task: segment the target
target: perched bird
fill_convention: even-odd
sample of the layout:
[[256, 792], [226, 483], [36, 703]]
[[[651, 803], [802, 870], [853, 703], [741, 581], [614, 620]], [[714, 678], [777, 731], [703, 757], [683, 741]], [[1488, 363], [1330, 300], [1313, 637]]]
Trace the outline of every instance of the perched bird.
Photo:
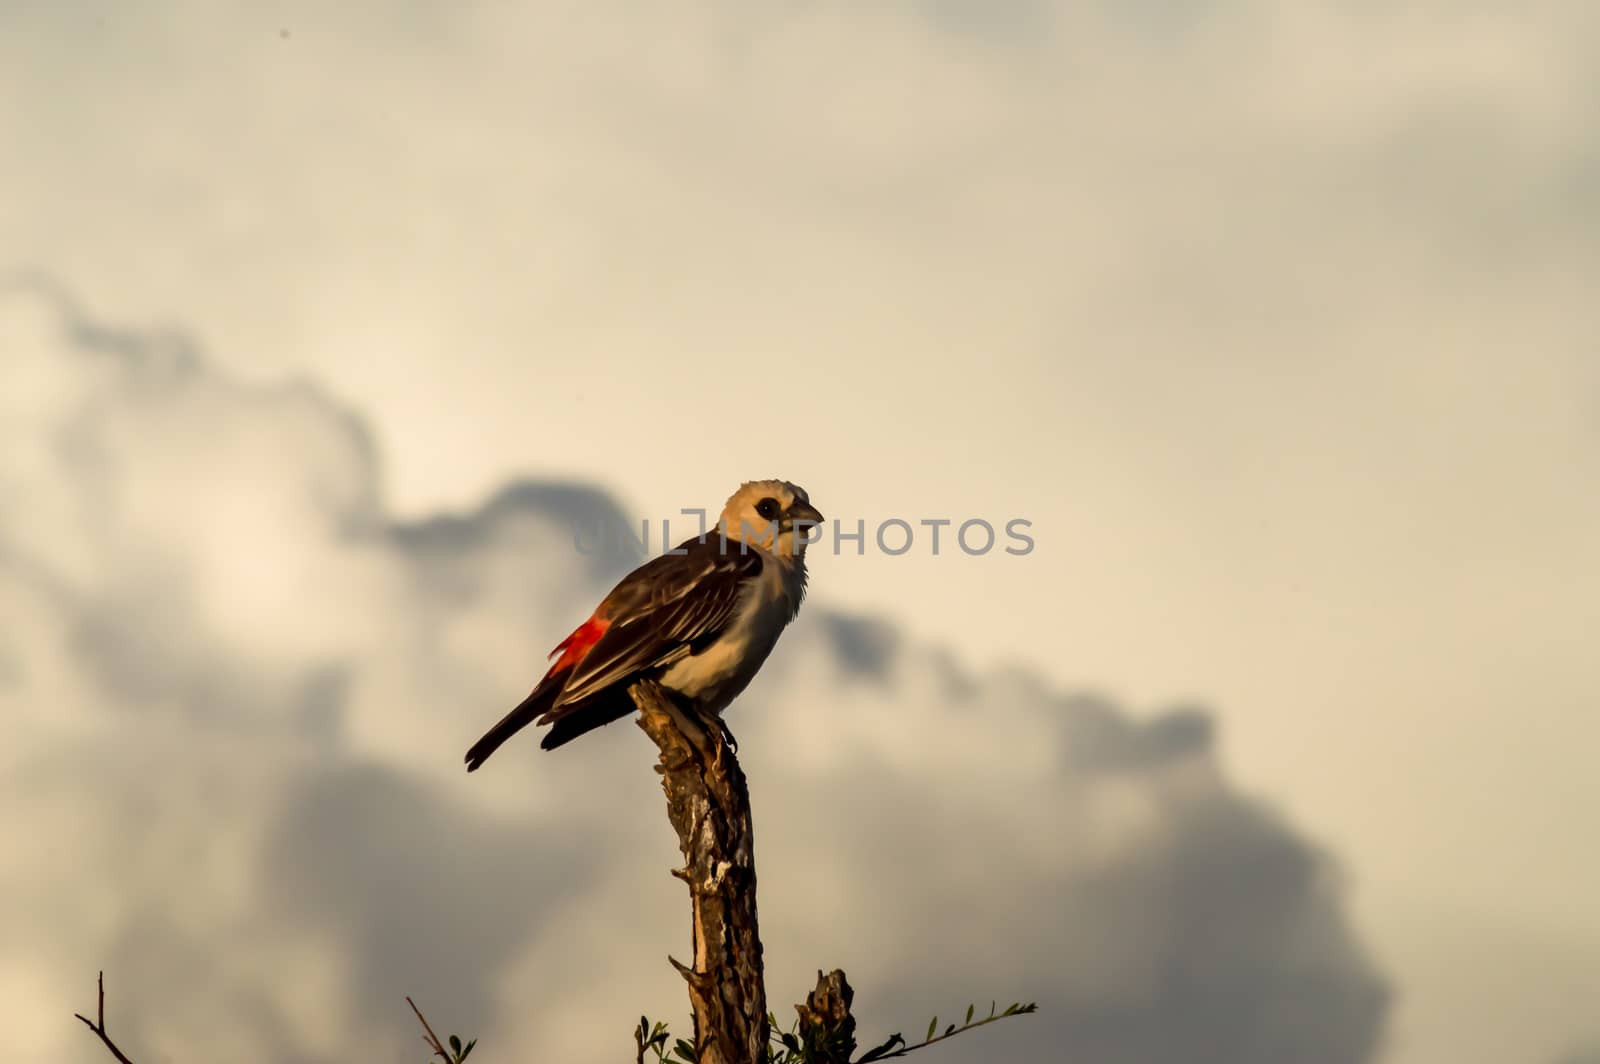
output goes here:
[[716, 527], [643, 565], [621, 580], [589, 617], [550, 653], [558, 658], [528, 697], [490, 730], [466, 753], [467, 770], [473, 771], [514, 734], [531, 723], [551, 726], [540, 745], [551, 750], [585, 733], [631, 714], [635, 710], [628, 688], [641, 679], [653, 679], [701, 717], [722, 727], [719, 715], [750, 682], [799, 608], [807, 582], [804, 554], [809, 530], [823, 520], [802, 488], [780, 479], [745, 482], [728, 500]]

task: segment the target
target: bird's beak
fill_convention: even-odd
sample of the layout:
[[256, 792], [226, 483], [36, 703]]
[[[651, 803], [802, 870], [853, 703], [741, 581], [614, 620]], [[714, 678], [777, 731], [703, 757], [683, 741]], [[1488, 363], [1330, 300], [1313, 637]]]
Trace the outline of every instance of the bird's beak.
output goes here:
[[821, 524], [824, 519], [822, 514], [809, 504], [797, 502], [790, 507], [787, 513], [790, 525], [800, 522], [806, 522], [814, 526]]

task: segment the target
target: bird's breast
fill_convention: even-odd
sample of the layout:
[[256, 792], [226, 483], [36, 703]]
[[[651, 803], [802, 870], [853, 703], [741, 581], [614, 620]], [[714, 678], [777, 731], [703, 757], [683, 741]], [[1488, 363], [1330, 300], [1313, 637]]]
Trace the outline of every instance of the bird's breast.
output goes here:
[[718, 638], [700, 650], [675, 662], [660, 678], [664, 685], [694, 700], [702, 712], [719, 713], [744, 690], [769, 655], [782, 631], [794, 614], [794, 607], [786, 592], [781, 574], [769, 571], [751, 582], [743, 594], [734, 618]]

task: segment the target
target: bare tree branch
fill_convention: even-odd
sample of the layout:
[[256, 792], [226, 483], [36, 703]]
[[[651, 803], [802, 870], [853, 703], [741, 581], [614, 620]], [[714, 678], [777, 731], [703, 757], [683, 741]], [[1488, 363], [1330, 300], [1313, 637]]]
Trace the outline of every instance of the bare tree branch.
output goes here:
[[769, 1028], [763, 980], [763, 955], [758, 929], [752, 825], [747, 784], [724, 726], [707, 723], [684, 711], [653, 681], [640, 681], [629, 692], [640, 712], [639, 725], [660, 749], [660, 772], [671, 822], [678, 835], [685, 864], [673, 873], [689, 886], [692, 912], [694, 959], [692, 968], [668, 957], [687, 982], [694, 1019], [694, 1049], [700, 1064], [760, 1064], [765, 1059]]
[[80, 1013], [73, 1015], [93, 1031], [115, 1059], [123, 1064], [132, 1064], [131, 1060], [123, 1053], [110, 1037], [105, 1026], [105, 999], [103, 969], [98, 975], [98, 1001], [97, 1022], [92, 1022]]
[[422, 1040], [432, 1049], [434, 1053], [449, 1064], [454, 1060], [435, 1034], [425, 1018], [410, 996], [406, 996], [406, 1000], [419, 1020], [426, 1033]]

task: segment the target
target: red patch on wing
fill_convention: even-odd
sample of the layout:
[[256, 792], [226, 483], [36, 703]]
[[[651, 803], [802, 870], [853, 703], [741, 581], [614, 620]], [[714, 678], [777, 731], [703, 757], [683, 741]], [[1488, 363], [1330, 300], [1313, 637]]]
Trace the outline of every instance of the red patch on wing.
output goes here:
[[610, 621], [596, 614], [582, 624], [555, 648], [551, 652], [552, 656], [559, 654], [559, 658], [547, 673], [547, 677], [572, 667], [584, 657], [609, 627]]

